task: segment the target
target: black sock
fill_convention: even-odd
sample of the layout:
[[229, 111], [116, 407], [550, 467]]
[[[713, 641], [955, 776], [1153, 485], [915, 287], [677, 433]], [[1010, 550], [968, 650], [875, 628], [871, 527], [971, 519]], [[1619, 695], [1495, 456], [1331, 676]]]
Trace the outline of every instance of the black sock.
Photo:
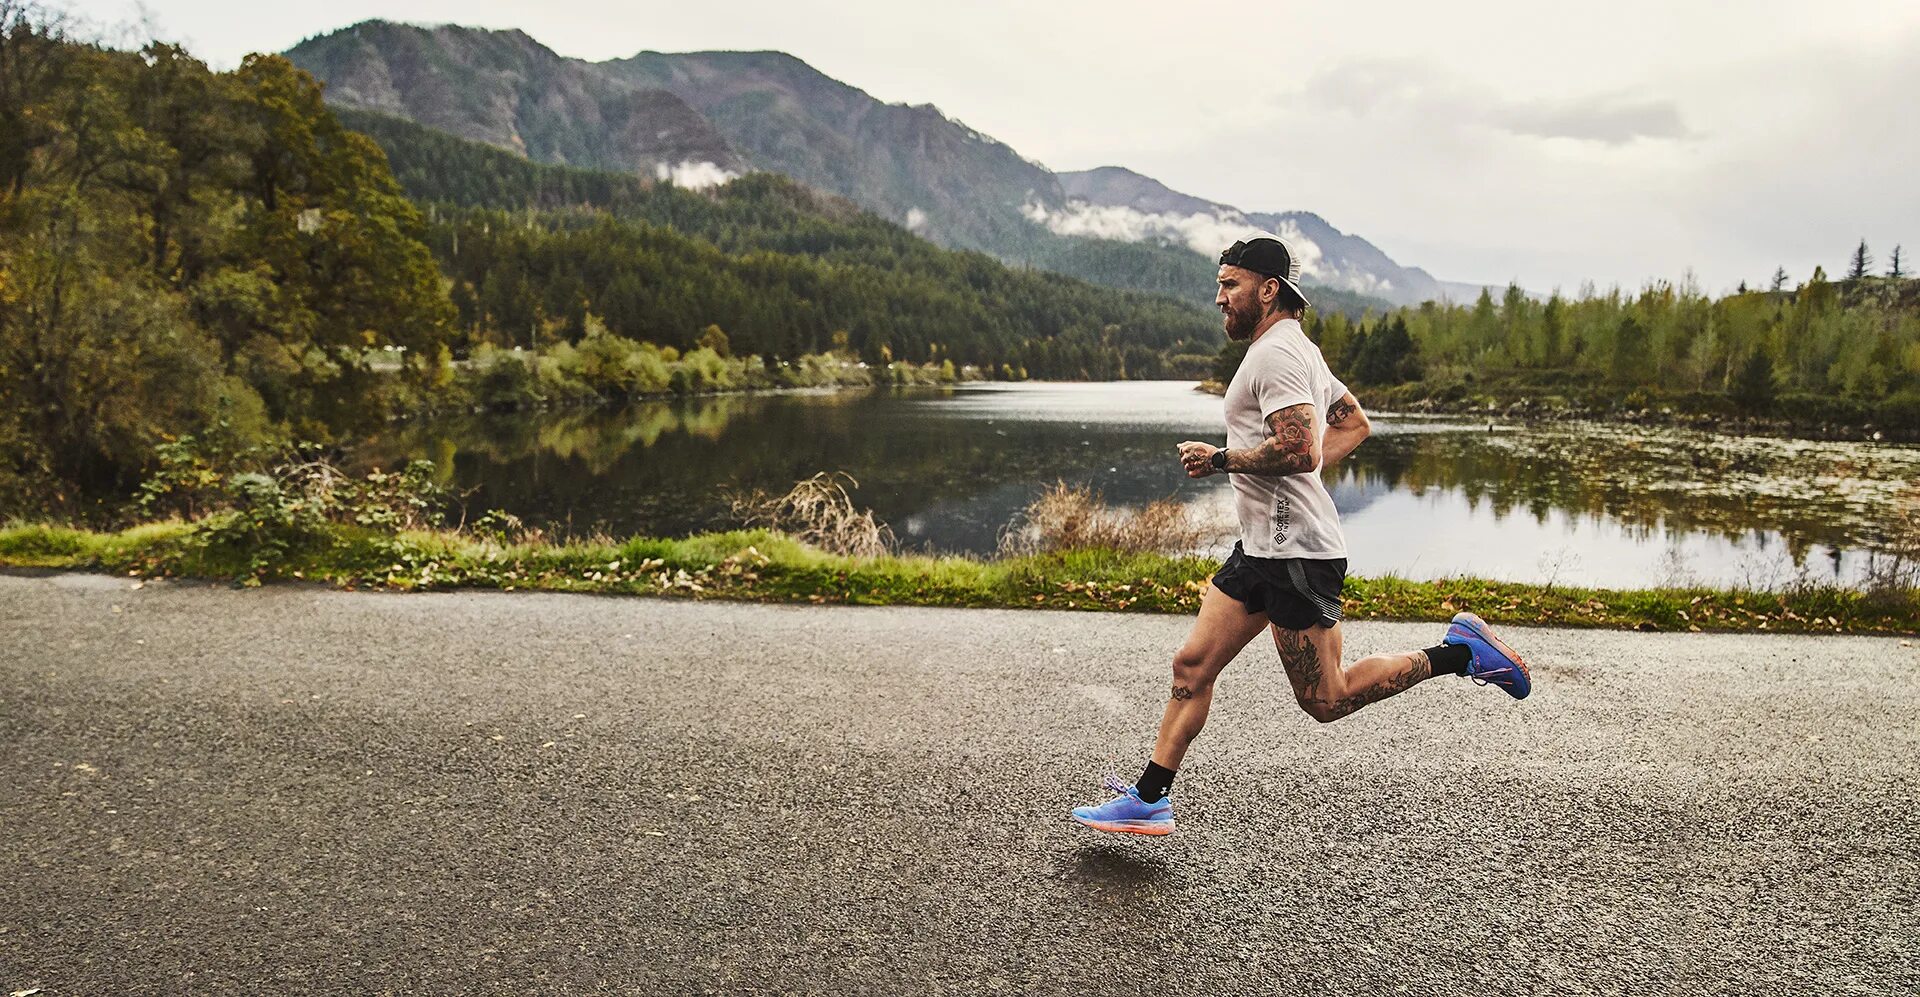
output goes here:
[[1425, 649], [1433, 675], [1449, 674], [1465, 675], [1472, 656], [1471, 648], [1463, 644], [1444, 644]]
[[1148, 803], [1157, 802], [1165, 797], [1176, 775], [1175, 770], [1165, 768], [1150, 760], [1138, 782], [1136, 787], [1142, 801]]

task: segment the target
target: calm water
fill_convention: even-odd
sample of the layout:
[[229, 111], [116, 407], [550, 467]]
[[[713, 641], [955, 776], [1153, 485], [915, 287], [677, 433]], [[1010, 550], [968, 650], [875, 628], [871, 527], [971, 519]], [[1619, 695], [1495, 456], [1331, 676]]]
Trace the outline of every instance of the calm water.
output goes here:
[[[958, 388], [716, 397], [562, 413], [466, 417], [399, 426], [363, 449], [360, 463], [389, 465], [413, 456], [435, 459], [475, 512], [493, 507], [574, 532], [675, 535], [732, 524], [727, 495], [756, 488], [777, 492], [820, 470], [846, 470], [859, 481], [854, 500], [892, 526], [905, 547], [991, 553], [1008, 521], [1047, 483], [1090, 484], [1118, 505], [1175, 496], [1220, 523], [1222, 534], [1211, 553], [1223, 553], [1233, 542], [1229, 484], [1221, 477], [1192, 481], [1181, 473], [1173, 447], [1184, 439], [1223, 441], [1222, 402], [1179, 381], [1087, 384], [970, 385]], [[1381, 418], [1372, 437], [1329, 477], [1356, 573], [1424, 578], [1457, 575], [1615, 587], [1692, 582], [1768, 587], [1803, 579], [1857, 584], [1886, 547], [1894, 509], [1920, 499], [1920, 447], [1750, 438], [1593, 424], [1524, 426]]]

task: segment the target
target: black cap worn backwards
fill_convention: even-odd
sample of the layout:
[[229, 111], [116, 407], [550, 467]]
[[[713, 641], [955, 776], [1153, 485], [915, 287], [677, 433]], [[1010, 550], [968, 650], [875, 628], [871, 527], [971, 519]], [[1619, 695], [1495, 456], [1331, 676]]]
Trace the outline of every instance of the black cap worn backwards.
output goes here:
[[1249, 240], [1237, 241], [1221, 254], [1219, 263], [1243, 268], [1264, 276], [1278, 279], [1293, 291], [1303, 305], [1307, 300], [1299, 284], [1300, 262], [1283, 241], [1275, 238], [1262, 236]]
[[1257, 238], [1250, 241], [1237, 241], [1221, 254], [1219, 262], [1223, 265], [1237, 266], [1268, 277], [1289, 277], [1292, 261], [1286, 247], [1276, 240], [1265, 238]]

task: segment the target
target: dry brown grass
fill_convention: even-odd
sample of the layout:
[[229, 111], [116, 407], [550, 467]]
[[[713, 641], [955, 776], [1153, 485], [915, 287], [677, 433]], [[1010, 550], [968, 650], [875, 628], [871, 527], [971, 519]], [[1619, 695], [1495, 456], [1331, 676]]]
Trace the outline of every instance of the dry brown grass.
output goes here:
[[1906, 593], [1920, 587], [1920, 486], [1909, 488], [1900, 495], [1889, 517], [1888, 536], [1884, 549], [1870, 554], [1863, 589], [1871, 595], [1881, 595]]
[[763, 527], [786, 534], [802, 542], [834, 554], [858, 557], [878, 557], [887, 554], [893, 545], [892, 529], [877, 521], [870, 510], [856, 510], [843, 482], [858, 488], [858, 481], [845, 472], [822, 472], [797, 483], [785, 494], [773, 497], [760, 490], [731, 499], [733, 515], [746, 527]]
[[1215, 537], [1219, 530], [1186, 505], [1171, 499], [1157, 500], [1137, 510], [1111, 506], [1092, 488], [1055, 482], [1018, 514], [1001, 535], [1000, 548], [1002, 555], [1012, 556], [1080, 549], [1108, 549], [1130, 553], [1156, 553], [1176, 556], [1190, 554]]

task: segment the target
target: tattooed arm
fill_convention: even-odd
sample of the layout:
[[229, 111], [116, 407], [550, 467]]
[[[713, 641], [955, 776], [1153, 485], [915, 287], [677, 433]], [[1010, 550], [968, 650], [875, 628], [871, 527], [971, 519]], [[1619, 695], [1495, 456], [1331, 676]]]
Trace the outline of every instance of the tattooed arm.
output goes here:
[[1302, 403], [1272, 413], [1267, 419], [1269, 435], [1256, 447], [1228, 451], [1227, 470], [1233, 473], [1245, 473], [1269, 476], [1282, 476], [1314, 472], [1319, 469], [1321, 460], [1321, 435], [1316, 418], [1316, 407], [1309, 403]]
[[[1227, 450], [1227, 471], [1234, 473], [1279, 476], [1315, 472], [1320, 465], [1321, 449], [1320, 432], [1315, 420], [1315, 405], [1302, 403], [1272, 413], [1267, 420], [1269, 436], [1257, 447]], [[1182, 442], [1178, 447], [1183, 465], [1189, 477], [1205, 477], [1218, 472], [1211, 466], [1211, 457], [1218, 448], [1206, 443]]]
[[1323, 442], [1324, 466], [1331, 466], [1352, 452], [1370, 433], [1370, 422], [1353, 394], [1348, 392], [1328, 410], [1327, 427]]
[[1228, 451], [1227, 470], [1234, 473], [1280, 476], [1314, 472], [1320, 467], [1321, 449], [1320, 432], [1315, 420], [1316, 410], [1311, 403], [1302, 403], [1272, 413], [1267, 420], [1270, 434], [1259, 446]]

